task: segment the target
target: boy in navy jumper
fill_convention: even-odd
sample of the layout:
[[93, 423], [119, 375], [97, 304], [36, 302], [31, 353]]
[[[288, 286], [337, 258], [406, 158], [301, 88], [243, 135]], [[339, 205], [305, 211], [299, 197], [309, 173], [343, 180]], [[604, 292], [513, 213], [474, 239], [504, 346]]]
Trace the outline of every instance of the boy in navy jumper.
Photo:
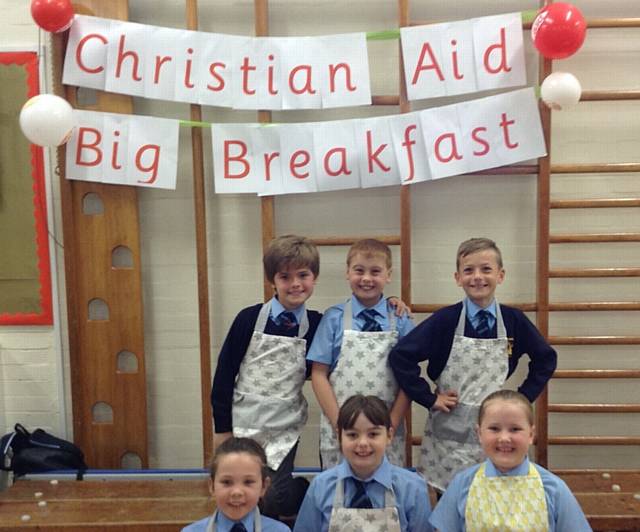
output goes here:
[[[486, 396], [502, 387], [505, 381], [514, 371], [521, 356], [526, 353], [530, 359], [528, 376], [518, 389], [531, 403], [536, 399], [555, 370], [557, 355], [526, 316], [518, 309], [498, 304], [494, 292], [505, 276], [500, 250], [492, 240], [485, 238], [472, 238], [458, 246], [455, 279], [467, 296], [463, 301], [439, 310], [399, 341], [389, 355], [389, 361], [397, 380], [410, 399], [430, 410], [425, 429], [418, 470], [424, 475], [428, 483], [442, 493], [457, 471], [481, 461], [482, 452], [474, 429], [480, 403]], [[438, 385], [434, 393], [425, 379], [421, 377], [419, 363], [429, 360], [427, 371], [428, 377]]]
[[321, 313], [305, 309], [305, 302], [312, 294], [319, 271], [319, 255], [316, 247], [308, 238], [292, 235], [286, 235], [272, 240], [263, 257], [265, 277], [274, 287], [275, 295], [270, 301], [243, 309], [234, 320], [220, 352], [212, 387], [211, 398], [215, 428], [214, 449], [231, 436], [254, 438], [265, 448], [268, 465], [273, 473], [272, 483], [263, 500], [262, 513], [271, 517], [295, 515], [305, 494], [307, 483], [305, 479], [292, 477], [295, 455], [301, 431], [307, 419], [307, 405], [302, 388], [307, 375], [306, 352], [321, 319]]

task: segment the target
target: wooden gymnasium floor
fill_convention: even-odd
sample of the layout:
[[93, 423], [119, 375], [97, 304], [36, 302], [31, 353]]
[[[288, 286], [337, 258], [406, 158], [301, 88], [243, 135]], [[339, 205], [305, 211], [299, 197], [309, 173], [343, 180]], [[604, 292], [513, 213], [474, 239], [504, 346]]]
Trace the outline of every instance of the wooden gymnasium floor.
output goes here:
[[[93, 532], [136, 531], [177, 531], [186, 524], [201, 518], [212, 512], [213, 502], [209, 496], [206, 479], [191, 480], [57, 480], [19, 480], [7, 490], [0, 493], [0, 530], [33, 529], [52, 531], [74, 530]], [[558, 471], [576, 495], [595, 531], [640, 531], [640, 471], [594, 471], [575, 473], [567, 471]]]

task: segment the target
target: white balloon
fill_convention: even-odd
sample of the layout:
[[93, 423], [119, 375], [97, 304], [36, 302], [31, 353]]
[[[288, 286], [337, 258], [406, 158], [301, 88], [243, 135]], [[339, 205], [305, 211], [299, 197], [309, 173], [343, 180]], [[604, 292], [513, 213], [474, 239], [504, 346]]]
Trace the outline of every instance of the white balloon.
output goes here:
[[35, 144], [46, 147], [52, 147], [64, 144], [69, 138], [74, 128], [73, 109], [65, 99], [51, 94], [42, 94], [33, 97], [24, 104], [20, 113], [19, 121], [22, 131], [29, 141]]
[[564, 72], [554, 72], [545, 78], [541, 86], [541, 97], [545, 104], [552, 109], [557, 110], [567, 109], [577, 104], [580, 99], [582, 90], [581, 85], [577, 78], [572, 74]]

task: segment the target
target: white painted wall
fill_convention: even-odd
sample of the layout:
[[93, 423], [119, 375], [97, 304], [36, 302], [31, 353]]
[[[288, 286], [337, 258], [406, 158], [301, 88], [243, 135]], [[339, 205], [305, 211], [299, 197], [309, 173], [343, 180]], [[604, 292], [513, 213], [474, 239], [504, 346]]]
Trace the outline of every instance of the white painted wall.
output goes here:
[[[201, 417], [194, 233], [189, 132], [182, 130], [177, 191], [140, 190], [150, 460], [152, 467], [191, 467], [201, 465]], [[452, 278], [457, 243], [471, 236], [487, 235], [502, 247], [508, 276], [497, 294], [502, 301], [530, 302], [535, 300], [536, 234], [535, 176], [453, 177], [412, 186], [413, 265], [413, 300], [417, 303], [449, 303], [462, 297]], [[238, 310], [262, 298], [260, 202], [255, 196], [213, 196], [209, 132], [205, 131], [205, 158], [207, 163], [209, 272], [214, 365], [227, 329]], [[8, 428], [16, 421], [55, 430], [61, 410], [55, 376], [58, 357], [55, 328], [0, 328], [0, 426]], [[276, 233], [294, 232], [311, 236], [351, 234], [395, 234], [399, 231], [398, 188], [383, 188], [276, 198]], [[636, 162], [640, 140], [640, 107], [637, 102], [617, 103], [582, 103], [574, 110], [554, 114], [551, 152], [555, 162]], [[272, 35], [311, 35], [396, 28], [396, 1], [271, 1], [270, 25]], [[637, 52], [640, 47], [640, 30], [591, 30], [582, 51], [555, 67], [576, 74], [585, 89], [640, 88]], [[551, 248], [552, 267], [637, 266], [640, 259], [638, 244], [556, 245]], [[554, 176], [552, 190], [555, 198], [606, 197], [637, 197], [640, 193], [637, 174]], [[637, 301], [637, 281], [630, 279], [552, 280], [551, 301]], [[413, 19], [441, 21], [530, 9], [531, 2], [519, 1], [422, 0], [411, 7]], [[600, 209], [589, 212], [558, 211], [552, 214], [552, 232], [640, 231], [637, 210]], [[565, 313], [551, 314], [551, 334], [638, 334], [638, 312], [589, 314]], [[551, 400], [571, 402], [640, 402], [640, 388], [633, 382], [556, 381], [551, 386]], [[551, 464], [555, 467], [640, 467], [640, 454], [635, 446], [608, 448], [551, 448]], [[553, 434], [638, 435], [640, 415], [562, 415], [550, 416]], [[638, 368], [638, 346], [604, 347], [560, 347], [560, 368]], [[253, 34], [253, 1], [200, 2], [200, 29], [246, 35]], [[309, 306], [322, 310], [348, 294], [343, 272], [346, 248], [321, 248], [321, 278]], [[5, 16], [0, 23], [1, 43], [32, 45], [38, 40], [25, 0], [0, 0]], [[372, 82], [375, 94], [397, 93], [397, 42], [370, 42]], [[184, 28], [184, 3], [130, 0], [131, 21]], [[273, 113], [273, 121], [309, 121], [398, 113], [396, 108]], [[586, 16], [640, 16], [635, 0], [609, 2], [575, 1]], [[310, 389], [311, 417], [299, 454], [299, 465], [316, 465], [318, 409]], [[136, 100], [135, 113], [188, 119], [188, 105]], [[205, 108], [203, 119], [210, 122], [255, 122], [255, 113]], [[527, 40], [528, 83], [536, 84], [536, 55]], [[423, 416], [420, 408], [415, 408], [416, 432], [420, 432]], [[388, 293], [400, 294], [397, 275]], [[57, 267], [63, 271], [63, 256], [57, 247]], [[420, 107], [443, 105], [441, 101], [420, 103]], [[58, 216], [52, 230], [62, 233]], [[65, 336], [62, 355], [68, 361]], [[59, 322], [65, 331], [64, 311]], [[54, 193], [54, 211], [60, 204]]]

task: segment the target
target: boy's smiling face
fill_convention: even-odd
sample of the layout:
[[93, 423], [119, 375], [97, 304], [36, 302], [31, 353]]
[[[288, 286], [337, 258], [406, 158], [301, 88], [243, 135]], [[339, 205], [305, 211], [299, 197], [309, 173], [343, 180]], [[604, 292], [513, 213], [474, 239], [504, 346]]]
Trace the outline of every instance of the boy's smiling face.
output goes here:
[[298, 267], [292, 266], [278, 271], [274, 277], [273, 284], [279, 302], [288, 310], [293, 310], [306, 302], [312, 294], [315, 286], [316, 278], [312, 271], [307, 267]]
[[503, 282], [505, 274], [504, 269], [499, 266], [495, 250], [488, 249], [475, 252], [460, 258], [458, 270], [455, 274], [455, 279], [458, 286], [462, 287], [468, 298], [480, 307], [485, 308], [492, 303], [495, 293], [496, 287]]
[[352, 291], [361, 304], [367, 307], [371, 307], [378, 303], [386, 285], [391, 281], [391, 270], [387, 265], [385, 258], [377, 254], [368, 254], [356, 253], [351, 259], [347, 269], [347, 277]]

